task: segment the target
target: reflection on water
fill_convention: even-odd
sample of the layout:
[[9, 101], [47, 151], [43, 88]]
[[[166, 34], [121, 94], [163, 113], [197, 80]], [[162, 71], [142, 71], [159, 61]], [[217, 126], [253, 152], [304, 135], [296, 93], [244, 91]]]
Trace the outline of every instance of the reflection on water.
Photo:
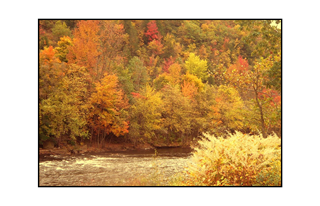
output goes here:
[[41, 158], [39, 165], [39, 186], [80, 186], [84, 185], [97, 186], [120, 185], [125, 183], [129, 180], [140, 176], [144, 177], [153, 173], [155, 169], [153, 166], [156, 163], [163, 177], [168, 178], [173, 175], [182, 171], [190, 157], [190, 149], [174, 148], [170, 148], [166, 149], [157, 149], [158, 154], [157, 158], [154, 158], [154, 150], [129, 151], [116, 153], [108, 152], [101, 154], [90, 154], [74, 156], [50, 156]]

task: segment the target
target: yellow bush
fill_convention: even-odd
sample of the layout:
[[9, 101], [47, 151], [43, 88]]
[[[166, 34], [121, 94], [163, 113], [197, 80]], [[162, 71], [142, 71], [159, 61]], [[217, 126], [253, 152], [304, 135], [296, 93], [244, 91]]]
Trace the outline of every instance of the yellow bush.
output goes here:
[[264, 138], [260, 135], [250, 136], [237, 132], [233, 135], [229, 134], [227, 138], [205, 135], [205, 138], [199, 142], [199, 146], [196, 148], [190, 163], [186, 171], [187, 177], [181, 183], [181, 185], [221, 186], [281, 186], [281, 139], [275, 135], [268, 136], [268, 138]]

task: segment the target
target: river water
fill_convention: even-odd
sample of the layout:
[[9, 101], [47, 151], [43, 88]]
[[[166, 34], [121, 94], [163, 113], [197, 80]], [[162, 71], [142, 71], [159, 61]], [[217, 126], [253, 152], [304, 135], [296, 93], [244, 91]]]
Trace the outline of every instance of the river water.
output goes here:
[[149, 177], [156, 174], [160, 174], [163, 182], [168, 182], [172, 176], [178, 173], [181, 174], [185, 166], [186, 167], [191, 156], [191, 149], [175, 148], [157, 149], [157, 155], [155, 156], [155, 150], [143, 150], [119, 152], [110, 152], [95, 154], [85, 154], [69, 156], [53, 155], [41, 157], [39, 161], [39, 186], [115, 186], [128, 185], [128, 182], [140, 177]]

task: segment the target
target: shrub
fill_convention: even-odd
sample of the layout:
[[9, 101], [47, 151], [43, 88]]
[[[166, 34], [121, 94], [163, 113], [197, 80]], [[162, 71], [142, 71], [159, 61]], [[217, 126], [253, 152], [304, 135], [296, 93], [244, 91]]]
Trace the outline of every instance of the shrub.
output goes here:
[[227, 138], [204, 135], [203, 140], [199, 141], [199, 146], [196, 148], [188, 168], [186, 168], [187, 177], [182, 180], [180, 185], [218, 186], [281, 186], [281, 139], [277, 136], [275, 134], [264, 138], [260, 135], [251, 136], [237, 132], [233, 135], [229, 134]]

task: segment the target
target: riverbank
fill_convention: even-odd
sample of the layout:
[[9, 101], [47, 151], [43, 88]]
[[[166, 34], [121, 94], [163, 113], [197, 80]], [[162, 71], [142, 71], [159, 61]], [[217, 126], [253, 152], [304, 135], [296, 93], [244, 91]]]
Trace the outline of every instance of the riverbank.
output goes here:
[[161, 148], [191, 148], [188, 146], [182, 146], [176, 143], [175, 145], [175, 143], [168, 145], [152, 145], [147, 143], [136, 145], [135, 145], [131, 143], [110, 143], [99, 147], [95, 146], [91, 147], [86, 146], [88, 145], [70, 147], [68, 148], [57, 148], [55, 147], [48, 149], [39, 148], [39, 154], [40, 156], [47, 155], [73, 155], [77, 154], [96, 153], [101, 153], [113, 151], [116, 152], [121, 152], [133, 150], [151, 150]]

